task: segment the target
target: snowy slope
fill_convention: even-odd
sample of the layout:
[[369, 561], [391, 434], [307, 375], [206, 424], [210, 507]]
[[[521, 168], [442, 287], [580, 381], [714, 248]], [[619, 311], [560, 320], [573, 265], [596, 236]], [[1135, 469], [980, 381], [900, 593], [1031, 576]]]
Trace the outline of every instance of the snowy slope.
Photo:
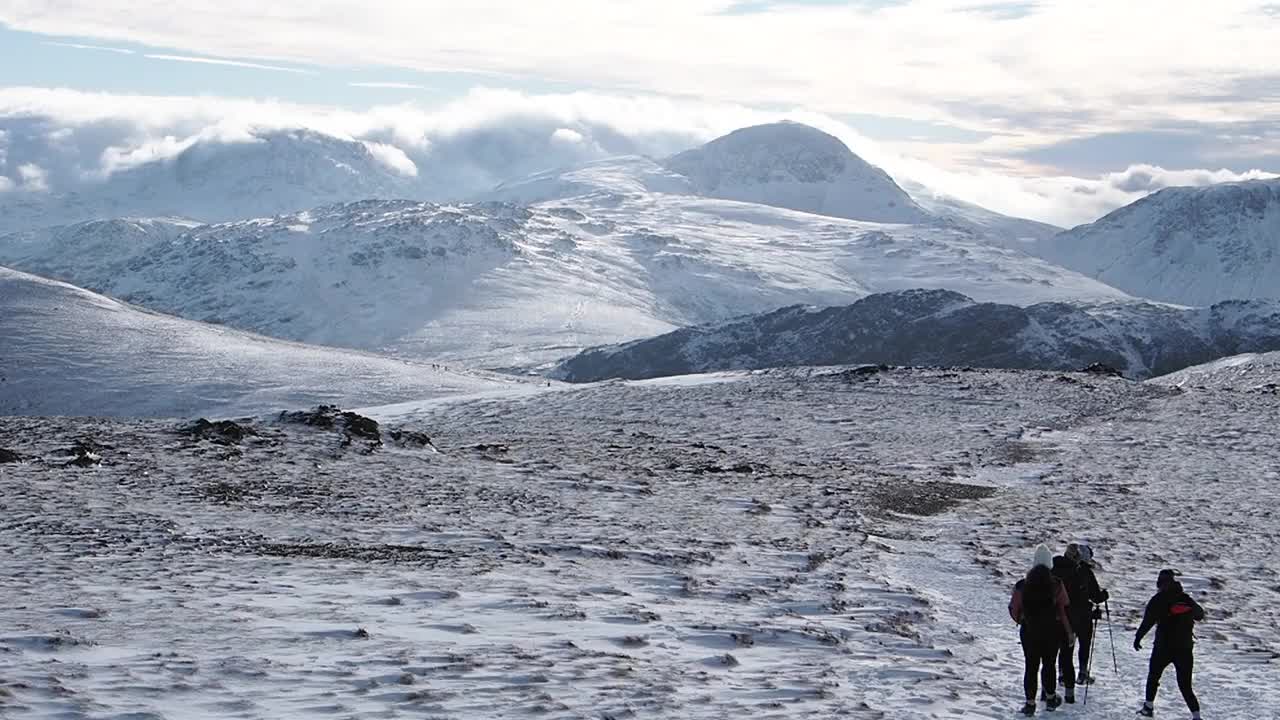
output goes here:
[[67, 284], [0, 267], [0, 414], [126, 416], [175, 416], [254, 413], [316, 403], [367, 404], [474, 393], [512, 387], [514, 381], [485, 374], [451, 371], [353, 352], [294, 344], [145, 311]]
[[837, 138], [814, 128], [794, 122], [783, 122], [740, 129], [697, 148], [679, 154], [665, 161], [665, 168], [689, 179], [695, 193], [708, 197], [764, 204], [810, 213], [875, 222], [914, 223], [929, 221], [931, 216], [882, 170], [857, 157]]
[[953, 223], [957, 226], [971, 229], [989, 240], [1010, 248], [1025, 251], [1032, 250], [1037, 242], [1050, 238], [1062, 232], [1062, 228], [1052, 225], [1031, 220], [1003, 215], [974, 204], [937, 192], [918, 182], [904, 180], [902, 184], [919, 206], [941, 221]]
[[587, 197], [598, 203], [611, 200], [618, 202], [652, 193], [692, 196], [696, 194], [689, 178], [670, 171], [652, 159], [640, 156], [621, 156], [594, 161], [577, 166], [548, 170], [501, 184], [480, 196], [484, 200], [528, 204]]
[[1153, 379], [1151, 382], [1178, 387], [1198, 387], [1235, 390], [1263, 390], [1274, 392], [1280, 387], [1280, 352], [1249, 353], [1227, 357], [1208, 363], [1191, 367]]
[[[41, 257], [26, 239], [0, 238], [0, 260], [22, 269], [37, 267], [75, 284], [157, 310], [297, 341], [387, 351], [481, 367], [523, 366], [558, 359], [585, 347], [642, 338], [677, 328], [795, 304], [843, 305], [873, 292], [920, 287], [951, 288], [980, 299], [1024, 304], [1053, 300], [1108, 301], [1127, 297], [1119, 291], [1023, 254], [991, 245], [966, 230], [933, 226], [889, 226], [824, 217], [765, 206], [656, 192], [673, 178], [650, 163], [637, 181], [637, 158], [580, 168], [571, 180], [576, 196], [525, 208], [493, 203], [447, 206], [405, 201], [371, 201], [332, 206], [266, 219], [202, 226], [127, 252], [89, 251], [68, 255], [54, 245]], [[547, 192], [565, 190], [559, 179], [534, 180]]]
[[977, 302], [961, 294], [943, 290], [914, 290], [873, 295], [848, 306], [821, 309], [799, 306], [707, 326], [687, 328], [647, 340], [589, 350], [558, 365], [556, 375], [569, 381], [586, 382], [612, 378], [644, 378], [706, 372], [790, 366], [862, 363], [1052, 369], [1069, 370], [1099, 363], [1121, 370], [1133, 378], [1161, 374], [1245, 350], [1280, 350], [1280, 302], [1228, 302], [1210, 308], [1194, 309], [1138, 303], [1114, 303], [1088, 308], [1065, 303], [1044, 303], [1027, 307]]
[[148, 162], [116, 173], [103, 180], [89, 181], [72, 192], [50, 194], [10, 193], [0, 196], [0, 231], [9, 232], [89, 220], [122, 217], [186, 217], [208, 222], [258, 217], [300, 210], [327, 203], [374, 198], [412, 197], [419, 194], [413, 180], [380, 160], [366, 144], [305, 130], [260, 131], [247, 139], [228, 141], [210, 139], [198, 141], [172, 158]]
[[[358, 441], [343, 449], [340, 433], [266, 419], [251, 421], [258, 435], [227, 447], [177, 434], [173, 421], [0, 418], [0, 446], [22, 459], [0, 466], [0, 575], [6, 579], [0, 626], [0, 713], [17, 718], [207, 719], [544, 718], [1012, 720], [1020, 703], [1022, 654], [1006, 609], [1012, 585], [1027, 571], [1035, 544], [1089, 539], [1097, 551], [1115, 636], [1115, 668], [1102, 624], [1088, 702], [1039, 716], [1083, 720], [1133, 717], [1148, 654], [1128, 647], [1159, 568], [1173, 566], [1209, 616], [1197, 629], [1196, 682], [1209, 718], [1272, 719], [1280, 666], [1280, 605], [1276, 601], [1280, 448], [1274, 438], [1280, 407], [1270, 395], [1190, 391], [1062, 373], [895, 370], [850, 383], [841, 369], [753, 373], [733, 382], [613, 383], [530, 397], [433, 405], [409, 427], [429, 433], [440, 453], [387, 445], [369, 454]], [[1156, 716], [1185, 719], [1172, 678], [1165, 676]], [[101, 447], [96, 468], [66, 467], [68, 447], [88, 443]]]
[[1038, 242], [1031, 251], [1044, 258], [1140, 296], [1188, 305], [1204, 305], [1228, 299], [1280, 298], [1280, 180], [1260, 180], [1195, 188], [1181, 187], [1163, 190], [1109, 214], [1098, 221]]
[[153, 246], [199, 226], [197, 221], [161, 218], [116, 218], [43, 228], [0, 236], [0, 263], [42, 276], [61, 279], [79, 276], [108, 278], [126, 275], [130, 272], [129, 265], [137, 255], [147, 253]]

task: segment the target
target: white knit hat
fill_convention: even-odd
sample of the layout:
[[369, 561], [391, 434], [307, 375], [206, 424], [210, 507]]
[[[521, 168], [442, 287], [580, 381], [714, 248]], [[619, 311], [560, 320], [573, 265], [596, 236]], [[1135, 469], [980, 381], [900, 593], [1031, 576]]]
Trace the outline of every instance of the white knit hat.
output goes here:
[[1034, 566], [1042, 566], [1052, 570], [1053, 562], [1053, 557], [1052, 552], [1045, 544], [1041, 544], [1035, 549], [1034, 562]]

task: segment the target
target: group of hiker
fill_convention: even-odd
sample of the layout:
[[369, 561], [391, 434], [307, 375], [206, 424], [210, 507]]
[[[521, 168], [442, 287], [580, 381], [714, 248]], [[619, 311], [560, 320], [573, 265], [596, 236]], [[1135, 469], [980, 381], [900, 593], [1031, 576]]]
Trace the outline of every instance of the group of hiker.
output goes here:
[[[1055, 557], [1049, 548], [1041, 544], [1036, 550], [1032, 569], [1015, 586], [1009, 606], [1010, 615], [1020, 627], [1020, 638], [1025, 660], [1024, 675], [1025, 704], [1021, 712], [1029, 717], [1037, 711], [1037, 691], [1047, 710], [1055, 710], [1064, 703], [1075, 703], [1077, 686], [1087, 686], [1093, 682], [1090, 671], [1097, 625], [1105, 612], [1110, 623], [1109, 593], [1098, 583], [1092, 549], [1085, 543], [1070, 543], [1062, 555]], [[1162, 675], [1170, 664], [1175, 668], [1179, 688], [1194, 720], [1200, 720], [1200, 706], [1192, 688], [1194, 623], [1204, 620], [1204, 610], [1184, 591], [1175, 571], [1167, 568], [1158, 572], [1157, 592], [1147, 604], [1142, 622], [1133, 641], [1134, 651], [1141, 651], [1143, 638], [1155, 627], [1156, 634], [1147, 676], [1145, 701], [1137, 714], [1153, 718], [1154, 704]], [[1064, 691], [1062, 697], [1056, 691], [1060, 672]]]

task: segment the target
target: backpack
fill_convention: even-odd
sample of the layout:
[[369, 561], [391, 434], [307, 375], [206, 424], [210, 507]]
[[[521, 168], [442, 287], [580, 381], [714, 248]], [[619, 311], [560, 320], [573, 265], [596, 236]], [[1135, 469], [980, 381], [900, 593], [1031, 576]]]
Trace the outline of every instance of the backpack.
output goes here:
[[1066, 589], [1069, 601], [1069, 609], [1073, 616], [1087, 613], [1091, 607], [1091, 592], [1088, 568], [1079, 564], [1074, 563], [1062, 557], [1055, 558], [1053, 574], [1062, 582]]
[[1047, 568], [1037, 567], [1030, 572], [1025, 581], [1021, 581], [1022, 589], [1022, 602], [1023, 626], [1029, 630], [1040, 631], [1050, 631], [1054, 629], [1059, 620], [1057, 612], [1057, 593], [1058, 581]]

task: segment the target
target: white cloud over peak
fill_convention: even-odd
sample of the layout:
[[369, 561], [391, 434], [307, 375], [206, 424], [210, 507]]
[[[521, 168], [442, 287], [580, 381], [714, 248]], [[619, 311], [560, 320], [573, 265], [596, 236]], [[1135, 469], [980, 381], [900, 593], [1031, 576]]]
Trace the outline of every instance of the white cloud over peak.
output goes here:
[[402, 149], [390, 144], [366, 141], [364, 144], [377, 160], [393, 170], [406, 177], [417, 177], [419, 173], [418, 167]]
[[1225, 170], [1168, 170], [1158, 166], [1140, 164], [1131, 166], [1124, 171], [1109, 173], [1104, 176], [1104, 180], [1114, 189], [1128, 193], [1148, 193], [1175, 186], [1205, 186], [1220, 183], [1275, 178], [1277, 174], [1255, 170], [1242, 173], [1236, 173]]
[[33, 163], [29, 163], [21, 165], [17, 169], [18, 177], [20, 181], [19, 186], [25, 190], [35, 192], [43, 192], [49, 190], [47, 174], [44, 169]]
[[8, 158], [0, 173], [11, 190], [27, 181], [12, 168], [29, 164], [41, 168], [41, 184], [56, 192], [146, 163], [174, 157], [198, 142], [255, 142], [262, 131], [304, 128], [364, 144], [378, 161], [403, 176], [417, 179], [427, 196], [456, 199], [518, 176], [613, 155], [640, 154], [663, 158], [740, 127], [786, 119], [814, 125], [841, 138], [855, 152], [905, 183], [915, 181], [934, 191], [1005, 213], [1066, 226], [1086, 222], [1159, 188], [1175, 184], [1202, 184], [1267, 176], [1257, 171], [1246, 173], [1202, 169], [1176, 170], [1137, 165], [1102, 175], [1033, 177], [991, 169], [948, 168], [872, 141], [832, 116], [806, 111], [776, 112], [669, 98], [582, 93], [534, 95], [509, 91], [477, 90], [455, 102], [430, 110], [404, 104], [379, 106], [362, 111], [274, 102], [191, 97], [154, 97], [40, 89], [0, 88], [0, 158]]

